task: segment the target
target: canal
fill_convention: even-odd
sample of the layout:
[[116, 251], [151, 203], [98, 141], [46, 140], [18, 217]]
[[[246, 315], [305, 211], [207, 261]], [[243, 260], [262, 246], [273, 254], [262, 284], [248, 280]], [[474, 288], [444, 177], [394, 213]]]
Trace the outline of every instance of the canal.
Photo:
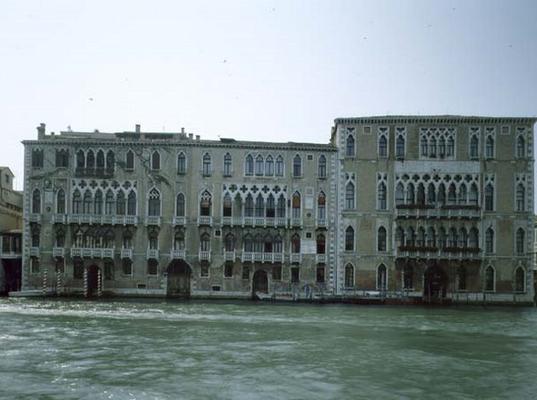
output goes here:
[[436, 398], [535, 398], [537, 391], [537, 310], [533, 308], [444, 308], [332, 305], [265, 304], [245, 302], [98, 301], [72, 301], [0, 299], [0, 399], [175, 399], [190, 398], [277, 399]]

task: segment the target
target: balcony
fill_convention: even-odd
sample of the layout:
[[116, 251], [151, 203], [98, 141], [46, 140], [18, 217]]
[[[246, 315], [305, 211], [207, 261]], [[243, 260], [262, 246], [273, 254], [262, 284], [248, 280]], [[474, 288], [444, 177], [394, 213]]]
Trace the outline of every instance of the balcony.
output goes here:
[[442, 219], [475, 219], [480, 218], [480, 209], [478, 206], [464, 205], [445, 205], [438, 207], [431, 205], [396, 205], [396, 218], [422, 218], [427, 219], [431, 218]]
[[182, 226], [186, 225], [186, 217], [182, 216], [174, 216], [172, 221], [174, 226]]
[[290, 256], [290, 261], [291, 263], [300, 264], [302, 261], [302, 254], [300, 253], [291, 253]]
[[400, 258], [422, 258], [426, 259], [430, 258], [445, 259], [468, 259], [475, 260], [481, 258], [481, 249], [472, 247], [445, 247], [441, 248], [429, 246], [399, 246], [396, 252], [396, 256]]
[[254, 253], [252, 252], [243, 252], [242, 255], [241, 260], [243, 263], [246, 262], [253, 262], [254, 257]]
[[157, 249], [148, 249], [147, 252], [146, 257], [149, 261], [149, 259], [153, 259], [158, 260], [159, 256], [159, 250]]
[[317, 218], [316, 221], [316, 227], [319, 228], [325, 228], [327, 227], [327, 223], [326, 219], [322, 218]]
[[29, 214], [29, 222], [37, 223], [41, 223], [41, 214], [37, 214], [31, 213], [33, 214]]
[[30, 247], [30, 251], [29, 252], [31, 257], [39, 257], [40, 255], [40, 251], [39, 247]]
[[102, 258], [108, 258], [113, 259], [115, 254], [115, 248], [103, 248], [102, 251]]
[[135, 215], [128, 215], [123, 217], [123, 224], [126, 225], [134, 225], [138, 224], [138, 217]]
[[15, 259], [23, 257], [21, 251], [9, 250], [2, 250], [0, 254], [0, 258], [5, 259]]
[[55, 258], [63, 258], [65, 254], [65, 251], [64, 247], [53, 247], [52, 252], [52, 256]]
[[145, 220], [145, 226], [154, 225], [160, 226], [161, 222], [161, 217], [159, 216], [147, 216]]
[[58, 223], [65, 224], [67, 220], [67, 218], [65, 214], [53, 214], [52, 217], [51, 221], [54, 225], [54, 223]]
[[284, 258], [283, 253], [261, 252], [243, 252], [242, 255], [241, 260], [243, 263], [246, 262], [272, 263], [282, 263]]
[[105, 178], [109, 178], [113, 177], [114, 173], [114, 168], [109, 168], [101, 167], [93, 168], [77, 167], [75, 170], [75, 177], [79, 178], [86, 177]]
[[224, 260], [227, 261], [234, 261], [235, 259], [235, 250], [229, 251], [224, 250]]
[[186, 258], [186, 253], [184, 249], [172, 249], [170, 256], [171, 259], [178, 259], [185, 260]]
[[198, 216], [197, 222], [198, 224], [198, 226], [212, 226], [212, 216]]
[[211, 252], [209, 251], [204, 251], [200, 250], [199, 253], [199, 261], [206, 261], [210, 262], [211, 256]]
[[120, 256], [123, 260], [124, 258], [128, 259], [132, 259], [133, 257], [133, 249], [129, 248], [122, 248], [120, 252]]
[[326, 264], [327, 260], [327, 258], [326, 254], [316, 254], [316, 264]]
[[302, 219], [300, 218], [291, 218], [290, 225], [291, 223], [291, 227], [302, 227]]

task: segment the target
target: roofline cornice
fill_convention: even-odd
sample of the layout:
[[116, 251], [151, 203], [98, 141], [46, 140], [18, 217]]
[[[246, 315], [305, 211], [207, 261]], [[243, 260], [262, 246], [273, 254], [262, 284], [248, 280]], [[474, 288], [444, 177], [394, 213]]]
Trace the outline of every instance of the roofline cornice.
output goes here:
[[391, 124], [395, 123], [404, 124], [429, 123], [442, 124], [474, 124], [478, 123], [487, 124], [503, 123], [510, 124], [527, 124], [534, 125], [537, 121], [537, 117], [497, 117], [475, 116], [455, 116], [449, 115], [427, 116], [410, 116], [382, 116], [360, 117], [338, 118], [334, 120], [334, 125], [345, 124]]

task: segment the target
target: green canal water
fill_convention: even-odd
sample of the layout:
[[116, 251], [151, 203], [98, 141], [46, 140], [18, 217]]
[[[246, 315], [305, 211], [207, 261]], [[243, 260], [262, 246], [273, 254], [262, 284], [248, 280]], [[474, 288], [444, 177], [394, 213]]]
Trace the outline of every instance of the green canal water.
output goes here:
[[532, 308], [436, 308], [334, 305], [313, 305], [207, 302], [137, 301], [71, 301], [0, 299], [0, 398], [13, 399], [255, 399], [494, 398], [537, 399], [537, 310]]

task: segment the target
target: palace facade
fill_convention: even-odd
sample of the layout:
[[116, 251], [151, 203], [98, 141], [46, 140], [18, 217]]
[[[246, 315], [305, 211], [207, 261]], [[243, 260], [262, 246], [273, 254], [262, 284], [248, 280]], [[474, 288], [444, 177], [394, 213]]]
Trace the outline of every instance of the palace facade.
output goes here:
[[205, 140], [191, 134], [143, 132], [138, 124], [133, 132], [65, 132], [46, 134], [44, 124], [38, 127], [38, 140], [25, 141], [23, 293], [61, 294], [247, 298], [253, 296], [281, 299], [377, 299], [403, 301], [504, 302], [527, 303], [533, 302], [533, 118], [499, 118], [447, 116], [336, 118], [329, 144], [238, 141], [233, 139]]

